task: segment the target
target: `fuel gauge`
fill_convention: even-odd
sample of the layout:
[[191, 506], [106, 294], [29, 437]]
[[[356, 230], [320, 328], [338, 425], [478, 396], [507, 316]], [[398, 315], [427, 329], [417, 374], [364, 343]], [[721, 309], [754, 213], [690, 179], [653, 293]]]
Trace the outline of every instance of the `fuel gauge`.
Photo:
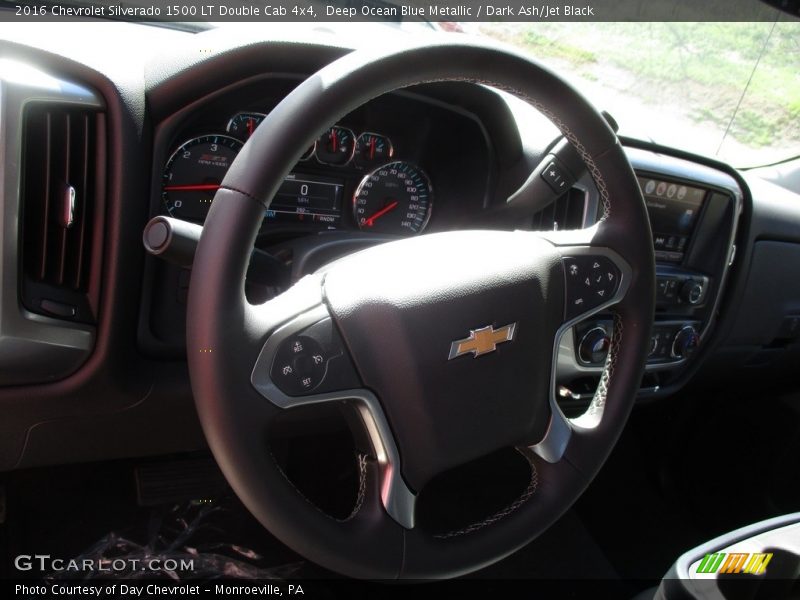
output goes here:
[[389, 138], [382, 135], [370, 132], [364, 132], [357, 138], [354, 157], [354, 164], [360, 168], [370, 168], [380, 164], [386, 163], [393, 155], [393, 148]]
[[233, 116], [229, 121], [226, 128], [227, 132], [232, 134], [243, 140], [247, 140], [254, 132], [267, 115], [261, 113], [247, 112], [240, 112]]
[[352, 159], [355, 145], [355, 135], [350, 129], [339, 126], [333, 126], [320, 136], [316, 142], [316, 146], [315, 151], [318, 161], [324, 164], [342, 166], [348, 163]]

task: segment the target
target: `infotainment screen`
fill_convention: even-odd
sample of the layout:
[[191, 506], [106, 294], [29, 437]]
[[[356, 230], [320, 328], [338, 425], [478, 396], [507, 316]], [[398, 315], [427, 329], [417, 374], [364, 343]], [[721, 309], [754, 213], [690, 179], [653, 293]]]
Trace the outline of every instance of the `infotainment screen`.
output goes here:
[[637, 177], [643, 193], [650, 220], [657, 260], [673, 262], [681, 262], [698, 218], [707, 190], [677, 183], [650, 178]]
[[315, 175], [293, 173], [288, 175], [279, 189], [265, 215], [268, 221], [291, 222], [299, 222], [313, 224], [335, 228], [340, 224], [342, 211], [343, 181]]

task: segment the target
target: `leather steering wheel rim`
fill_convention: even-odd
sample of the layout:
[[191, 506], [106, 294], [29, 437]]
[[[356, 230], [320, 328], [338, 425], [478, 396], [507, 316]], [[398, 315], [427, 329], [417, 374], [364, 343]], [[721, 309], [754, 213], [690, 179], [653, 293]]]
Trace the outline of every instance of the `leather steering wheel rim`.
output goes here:
[[[453, 577], [473, 571], [499, 560], [534, 539], [568, 509], [594, 477], [612, 449], [630, 413], [643, 373], [654, 312], [655, 268], [650, 226], [640, 189], [620, 143], [605, 121], [578, 92], [549, 70], [513, 51], [471, 42], [413, 45], [381, 54], [356, 50], [306, 79], [270, 113], [236, 158], [215, 197], [195, 256], [188, 299], [187, 344], [191, 382], [200, 421], [213, 454], [235, 492], [256, 518], [278, 538], [302, 555], [330, 569], [354, 577], [377, 579]], [[348, 520], [333, 520], [300, 495], [283, 474], [267, 448], [268, 424], [282, 409], [264, 398], [251, 383], [253, 366], [270, 336], [292, 315], [318, 302], [322, 278], [307, 278], [276, 299], [260, 306], [249, 305], [244, 294], [244, 280], [250, 254], [266, 208], [283, 180], [323, 129], [376, 96], [413, 85], [439, 81], [466, 81], [506, 90], [529, 102], [552, 120], [582, 157], [600, 192], [603, 217], [594, 229], [546, 237], [554, 247], [608, 248], [625, 266], [625, 293], [609, 308], [614, 314], [614, 329], [607, 363], [597, 392], [585, 416], [567, 423], [553, 403], [546, 438], [555, 436], [560, 425], [564, 438], [556, 457], [522, 448], [531, 465], [531, 482], [524, 496], [500, 514], [457, 535], [436, 537], [387, 517], [387, 507], [381, 500], [387, 480], [386, 464], [362, 460], [362, 487], [357, 508]]]

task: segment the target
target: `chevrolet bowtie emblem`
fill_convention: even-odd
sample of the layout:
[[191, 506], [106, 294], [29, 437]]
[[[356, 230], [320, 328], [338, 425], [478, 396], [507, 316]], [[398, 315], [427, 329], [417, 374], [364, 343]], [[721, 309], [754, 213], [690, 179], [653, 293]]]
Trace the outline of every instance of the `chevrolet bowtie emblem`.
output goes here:
[[495, 351], [498, 344], [513, 340], [516, 330], [517, 323], [513, 323], [495, 330], [491, 325], [486, 327], [471, 331], [469, 337], [452, 342], [449, 353], [448, 360], [451, 360], [457, 357], [468, 353], [472, 353], [474, 358]]

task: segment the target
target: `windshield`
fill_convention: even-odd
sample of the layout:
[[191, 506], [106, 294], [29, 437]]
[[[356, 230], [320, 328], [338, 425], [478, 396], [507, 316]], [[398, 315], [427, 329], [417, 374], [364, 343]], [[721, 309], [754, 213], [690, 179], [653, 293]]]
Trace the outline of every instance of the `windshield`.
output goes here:
[[[741, 168], [770, 164], [800, 156], [800, 21], [780, 15], [773, 21], [735, 22], [608, 22], [598, 21], [474, 22], [427, 21], [425, 17], [398, 17], [375, 23], [353, 22], [327, 22], [327, 15], [359, 3], [383, 9], [400, 4], [395, 0], [309, 0], [317, 12], [314, 17], [304, 16], [276, 18], [271, 22], [249, 22], [247, 17], [230, 17], [243, 22], [208, 20], [197, 27], [246, 27], [263, 38], [276, 34], [292, 36], [295, 28], [360, 45], [389, 44], [413, 34], [453, 31], [479, 36], [486, 40], [511, 44], [556, 71], [581, 91], [599, 110], [607, 110], [620, 125], [620, 135], [644, 139], [720, 159]], [[102, 6], [106, 0], [60, 0], [59, 5]], [[152, 0], [126, 0], [125, 7], [153, 6]], [[181, 18], [169, 8], [160, 17], [168, 21]], [[187, 27], [192, 24], [171, 22], [163, 25]]]
[[[455, 31], [513, 45], [566, 78], [600, 110], [607, 110], [620, 125], [620, 134], [720, 159], [741, 168], [770, 164], [800, 155], [800, 21], [745, 22], [424, 22], [404, 21], [393, 23], [292, 23], [339, 35], [344, 31], [355, 40], [378, 39], [385, 43], [392, 33], [401, 37], [423, 30]], [[221, 27], [235, 27], [243, 24], [217, 23]], [[386, 31], [392, 25], [396, 32]]]
[[718, 157], [738, 167], [762, 165], [800, 155], [800, 22], [712, 23], [689, 23], [685, 22], [639, 23], [586, 22], [582, 23], [466, 23], [461, 26], [468, 32], [514, 45], [557, 71], [585, 94], [598, 109], [606, 110], [620, 123], [620, 134], [647, 139], [696, 153]]

